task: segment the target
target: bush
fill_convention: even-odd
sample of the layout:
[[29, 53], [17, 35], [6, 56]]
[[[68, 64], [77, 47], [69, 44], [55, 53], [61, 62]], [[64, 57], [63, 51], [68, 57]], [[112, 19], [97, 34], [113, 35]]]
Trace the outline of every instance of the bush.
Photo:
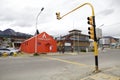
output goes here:
[[35, 53], [34, 56], [39, 56], [39, 54]]
[[86, 52], [86, 50], [81, 50], [81, 52]]

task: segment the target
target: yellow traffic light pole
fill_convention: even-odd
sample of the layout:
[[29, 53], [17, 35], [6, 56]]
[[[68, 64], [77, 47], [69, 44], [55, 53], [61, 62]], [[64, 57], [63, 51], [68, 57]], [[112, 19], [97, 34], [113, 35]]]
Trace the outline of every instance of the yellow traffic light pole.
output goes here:
[[98, 72], [99, 71], [98, 64], [98, 51], [97, 44], [96, 31], [95, 26], [96, 28], [95, 21], [95, 17], [94, 10], [93, 6], [89, 3], [85, 3], [81, 5], [67, 13], [62, 16], [60, 16], [60, 12], [57, 12], [56, 15], [58, 20], [59, 20], [71, 13], [80, 8], [86, 5], [89, 5], [91, 7], [92, 11], [92, 16], [94, 17], [93, 21], [94, 25], [93, 23], [94, 31], [94, 48], [95, 62], [95, 71], [93, 72]]
[[82, 7], [85, 5], [89, 5], [91, 7], [92, 11], [92, 16], [96, 15], [94, 14], [94, 10], [93, 6], [89, 3], [85, 3], [81, 5], [67, 13], [60, 17], [60, 12], [58, 12], [56, 13], [57, 17], [58, 20], [62, 19], [64, 17], [69, 14]]

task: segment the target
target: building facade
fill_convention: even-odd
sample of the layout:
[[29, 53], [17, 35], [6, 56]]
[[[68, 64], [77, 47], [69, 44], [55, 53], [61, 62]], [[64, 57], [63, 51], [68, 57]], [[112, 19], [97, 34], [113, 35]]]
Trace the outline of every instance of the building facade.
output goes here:
[[69, 34], [62, 36], [56, 38], [57, 41], [58, 51], [64, 51], [62, 52], [67, 51], [72, 51], [70, 52], [78, 51], [76, 52], [84, 51], [89, 48], [89, 46], [90, 44], [88, 35], [82, 34], [80, 30], [78, 30], [74, 29], [74, 30], [69, 31]]
[[99, 40], [101, 41], [99, 42], [101, 47], [110, 48], [117, 48], [117, 47], [119, 43], [119, 39], [109, 36], [105, 36]]
[[24, 38], [12, 37], [0, 37], [0, 48], [7, 48], [8, 47], [19, 48], [22, 42], [26, 40], [28, 38]]
[[37, 54], [46, 53], [57, 52], [57, 47], [56, 40], [52, 39], [54, 38], [52, 37], [48, 34], [45, 32], [41, 32], [43, 33], [37, 34], [37, 35], [30, 38], [26, 40], [21, 44], [20, 49], [21, 51], [26, 53], [30, 54], [39, 53]]

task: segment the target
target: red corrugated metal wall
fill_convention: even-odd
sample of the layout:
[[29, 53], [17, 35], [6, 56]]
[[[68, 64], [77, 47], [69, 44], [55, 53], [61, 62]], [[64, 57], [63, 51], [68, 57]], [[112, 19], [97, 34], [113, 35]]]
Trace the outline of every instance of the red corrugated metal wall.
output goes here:
[[[42, 33], [37, 35], [37, 53], [44, 53], [53, 52], [57, 52], [57, 44], [55, 40], [45, 32]], [[25, 41], [21, 44], [21, 51], [28, 53], [35, 53], [35, 37], [33, 37]]]

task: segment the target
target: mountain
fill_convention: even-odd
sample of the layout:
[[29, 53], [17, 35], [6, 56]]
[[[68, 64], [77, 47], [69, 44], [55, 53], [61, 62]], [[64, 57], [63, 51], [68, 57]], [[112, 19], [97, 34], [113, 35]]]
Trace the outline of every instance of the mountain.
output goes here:
[[0, 34], [3, 35], [3, 33], [0, 29]]
[[11, 29], [7, 29], [3, 31], [3, 34], [6, 35], [13, 36], [17, 36], [15, 31]]
[[24, 38], [28, 38], [32, 36], [32, 35], [24, 33], [13, 31], [15, 30], [9, 29], [7, 29], [3, 31], [0, 30], [0, 36], [5, 37], [13, 37]]

